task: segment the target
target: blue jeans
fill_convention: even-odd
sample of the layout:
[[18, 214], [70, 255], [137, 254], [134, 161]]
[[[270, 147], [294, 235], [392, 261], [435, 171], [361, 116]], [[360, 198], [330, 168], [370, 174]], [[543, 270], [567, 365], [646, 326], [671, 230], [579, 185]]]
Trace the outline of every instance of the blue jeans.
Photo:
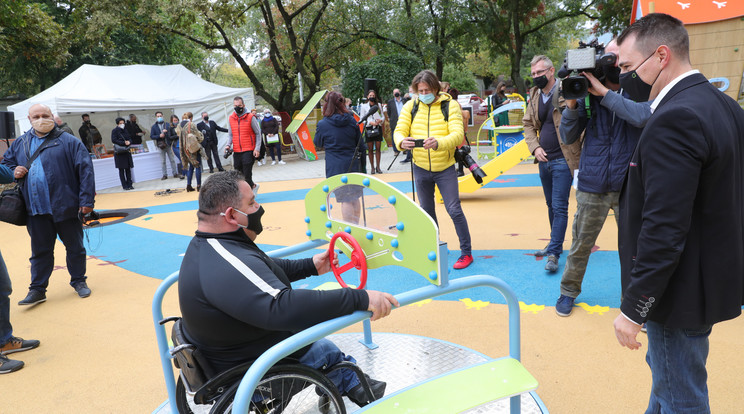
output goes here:
[[652, 372], [652, 389], [646, 414], [672, 413], [677, 414], [697, 414], [710, 413], [707, 385], [707, 375], [706, 364], [709, 348], [709, 336], [712, 330], [712, 326], [708, 325], [695, 329], [668, 328], [657, 322], [647, 321], [648, 348], [646, 360]]
[[453, 222], [459, 240], [461, 253], [463, 255], [471, 255], [471, 240], [467, 220], [461, 207], [459, 196], [459, 185], [456, 171], [454, 165], [442, 171], [436, 172], [429, 171], [414, 165], [414, 177], [416, 189], [418, 195], [421, 208], [428, 213], [433, 220], [438, 224], [435, 210], [434, 191], [434, 185], [438, 187], [444, 202], [446, 210]]
[[[341, 362], [346, 361], [356, 363], [356, 361], [353, 357], [346, 355], [331, 341], [327, 339], [321, 339], [311, 345], [308, 351], [298, 361], [302, 364], [320, 370], [329, 368]], [[343, 395], [360, 383], [355, 373], [348, 369], [338, 369], [326, 375], [334, 384]]]
[[573, 180], [572, 173], [564, 158], [560, 158], [546, 162], [539, 162], [539, 173], [548, 209], [549, 218], [551, 229], [551, 239], [547, 249], [547, 255], [554, 255], [559, 257], [563, 251], [563, 244], [567, 227], [568, 217], [568, 202], [571, 185]]
[[12, 287], [10, 278], [4, 261], [0, 252], [0, 346], [4, 345], [12, 337], [12, 327], [9, 320], [10, 314], [9, 306], [10, 302], [9, 296], [12, 292]]

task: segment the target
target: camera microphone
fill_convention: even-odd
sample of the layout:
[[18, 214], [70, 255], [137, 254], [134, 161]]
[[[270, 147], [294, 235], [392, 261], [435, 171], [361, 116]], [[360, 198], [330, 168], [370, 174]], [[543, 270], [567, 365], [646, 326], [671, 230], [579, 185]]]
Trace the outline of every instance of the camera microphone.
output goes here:
[[364, 123], [367, 119], [369, 117], [374, 114], [379, 110], [379, 106], [377, 105], [373, 105], [375, 106], [370, 107], [369, 111], [365, 114], [365, 116], [357, 123], [360, 124]]

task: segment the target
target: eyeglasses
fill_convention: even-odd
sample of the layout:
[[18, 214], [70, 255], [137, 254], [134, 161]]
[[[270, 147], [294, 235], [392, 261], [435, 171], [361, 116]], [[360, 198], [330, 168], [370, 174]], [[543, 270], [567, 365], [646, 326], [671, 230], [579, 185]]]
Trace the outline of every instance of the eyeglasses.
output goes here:
[[551, 69], [552, 68], [548, 68], [535, 72], [531, 73], [531, 77], [535, 78], [541, 76]]

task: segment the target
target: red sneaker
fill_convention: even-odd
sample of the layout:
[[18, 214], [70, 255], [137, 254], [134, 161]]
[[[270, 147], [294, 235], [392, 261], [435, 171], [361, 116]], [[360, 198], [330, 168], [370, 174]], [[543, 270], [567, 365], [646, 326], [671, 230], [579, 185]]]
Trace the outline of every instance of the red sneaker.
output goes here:
[[472, 255], [461, 255], [460, 257], [453, 266], [454, 269], [463, 269], [467, 267], [473, 262], [473, 258]]

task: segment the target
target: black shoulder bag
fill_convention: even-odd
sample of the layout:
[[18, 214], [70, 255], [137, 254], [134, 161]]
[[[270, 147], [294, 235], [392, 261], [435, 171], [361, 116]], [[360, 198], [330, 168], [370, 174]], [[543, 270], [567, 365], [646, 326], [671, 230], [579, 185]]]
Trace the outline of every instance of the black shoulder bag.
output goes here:
[[[10, 189], [5, 190], [0, 193], [0, 221], [20, 226], [25, 226], [27, 222], [27, 210], [21, 189], [22, 185], [25, 180], [25, 176], [17, 181], [17, 185]], [[53, 136], [44, 140], [27, 162], [25, 166], [27, 170], [30, 170], [31, 165], [35, 159], [39, 156], [41, 150], [52, 142]]]

